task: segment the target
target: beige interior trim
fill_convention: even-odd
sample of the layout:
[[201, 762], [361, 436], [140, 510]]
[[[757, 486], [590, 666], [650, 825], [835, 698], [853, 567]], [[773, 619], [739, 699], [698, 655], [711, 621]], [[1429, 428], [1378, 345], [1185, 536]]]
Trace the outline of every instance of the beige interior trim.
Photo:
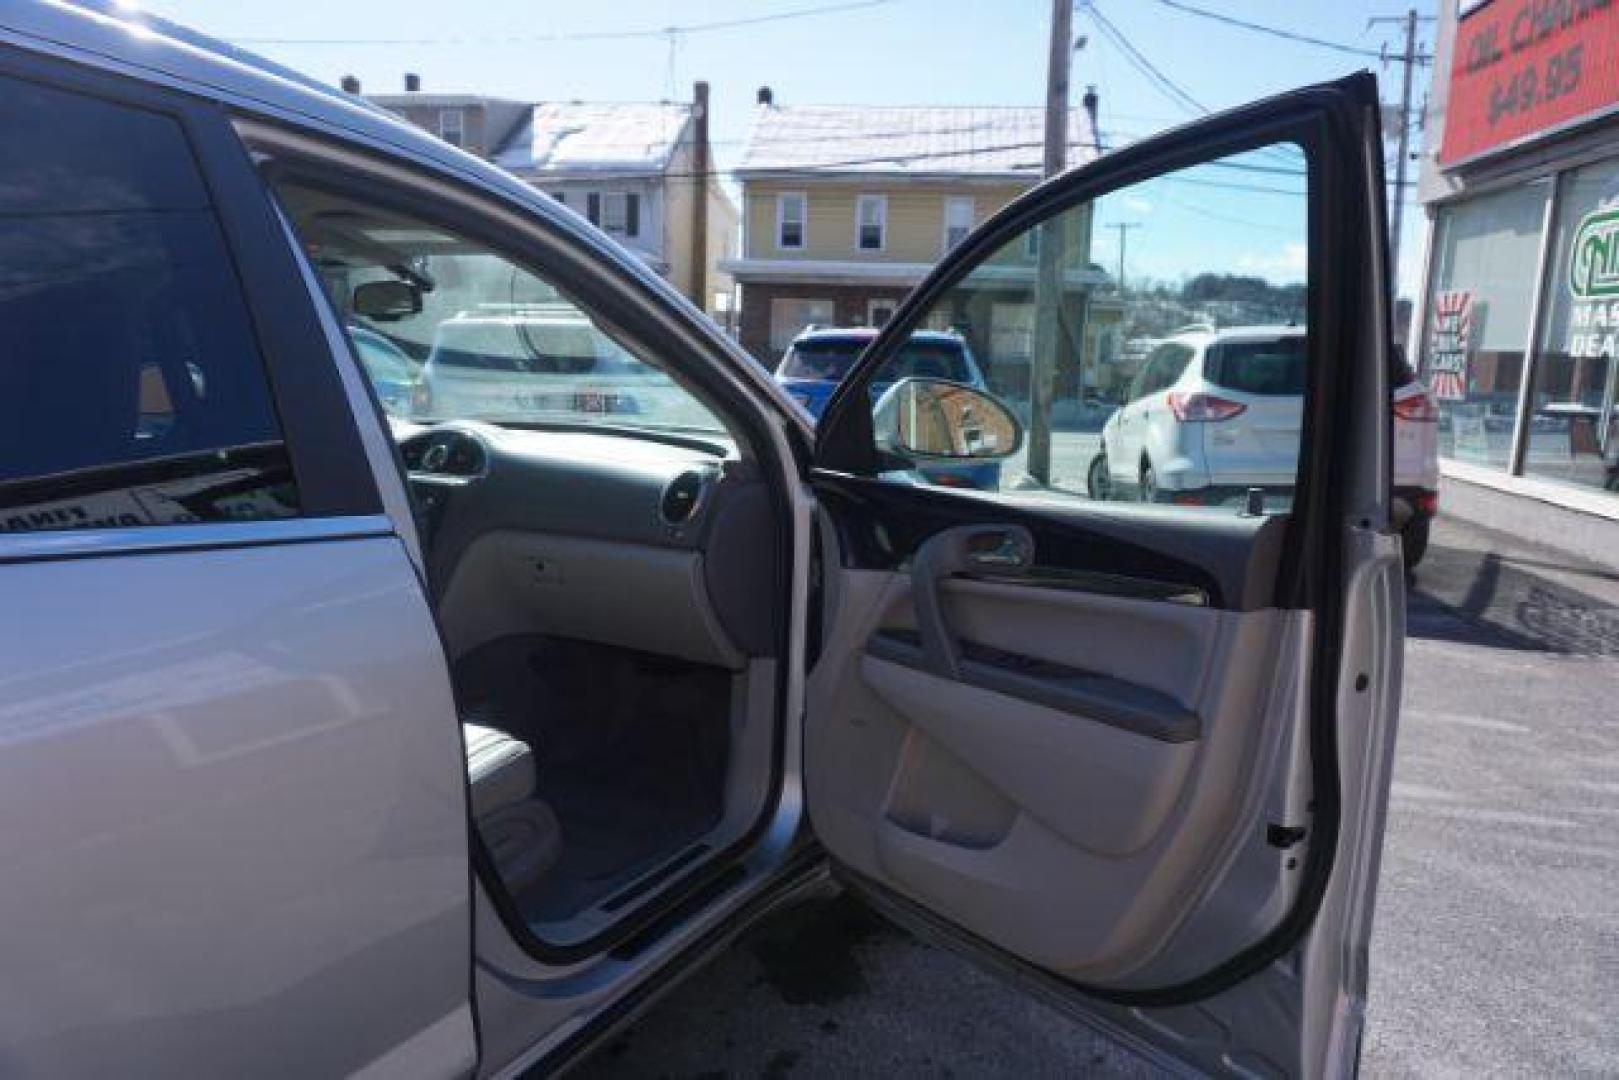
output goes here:
[[499, 530], [480, 535], [463, 553], [445, 589], [439, 615], [452, 658], [459, 658], [483, 643], [508, 635], [527, 633], [554, 635], [675, 657], [740, 671], [746, 659], [728, 638], [711, 607], [703, 581], [703, 557], [700, 552], [549, 534]]
[[822, 665], [812, 674], [805, 740], [808, 806], [818, 837], [840, 862], [1023, 958], [1074, 979], [1106, 983], [1142, 975], [1232, 853], [1221, 843], [1242, 812], [1256, 776], [1273, 765], [1274, 753], [1262, 752], [1266, 730], [1288, 724], [1291, 711], [1271, 708], [1269, 672], [1288, 643], [1279, 611], [1238, 612], [1074, 591], [956, 580], [943, 585], [943, 605], [951, 630], [966, 640], [1131, 681], [1171, 696], [1200, 717], [1200, 738], [1173, 744], [873, 657], [863, 647], [876, 629], [912, 626], [909, 575], [878, 571], [845, 571]]

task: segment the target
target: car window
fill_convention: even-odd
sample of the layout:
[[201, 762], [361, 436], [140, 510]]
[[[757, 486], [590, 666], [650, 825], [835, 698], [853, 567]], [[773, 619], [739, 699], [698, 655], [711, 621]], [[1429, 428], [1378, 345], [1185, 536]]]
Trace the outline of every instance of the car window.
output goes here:
[[1140, 396], [1159, 392], [1174, 384], [1180, 377], [1195, 350], [1189, 346], [1176, 343], [1160, 345], [1150, 356], [1146, 375]]
[[1306, 362], [1305, 341], [1301, 335], [1265, 341], [1237, 341], [1216, 343], [1206, 348], [1204, 362], [1204, 377], [1216, 386], [1247, 394], [1275, 396], [1301, 396], [1305, 389]]
[[779, 370], [781, 377], [818, 381], [840, 381], [852, 369], [866, 342], [835, 339], [795, 341], [787, 351]]
[[[1022, 424], [1024, 437], [1015, 454], [996, 459], [1012, 442], [997, 439], [998, 451], [952, 460], [899, 453], [891, 437], [880, 457], [893, 481], [993, 489], [1014, 497], [1140, 500], [1238, 511], [1257, 487], [1273, 509], [1288, 506], [1295, 483], [1307, 359], [1305, 344], [1309, 257], [1305, 152], [1295, 144], [1278, 143], [1175, 171], [1054, 211], [977, 262], [960, 280], [908, 317], [912, 326], [948, 326], [961, 334], [989, 392]], [[1151, 403], [1119, 417], [1117, 405], [1151, 397]], [[880, 391], [889, 374], [863, 375]]]
[[[912, 340], [904, 345], [874, 381], [880, 385], [906, 378], [924, 377], [971, 383], [974, 377], [962, 344], [948, 341]], [[784, 359], [780, 372], [783, 377], [821, 381], [839, 381], [847, 375], [868, 341], [847, 339], [809, 339], [795, 342]]]
[[281, 181], [275, 187], [382, 404], [391, 415], [423, 422], [470, 419], [499, 423], [544, 424], [602, 423], [610, 426], [727, 434], [717, 416], [655, 363], [630, 351], [585, 309], [545, 277], [486, 244], [422, 218], [299, 182]]
[[0, 532], [73, 528], [163, 525], [287, 517], [298, 513], [299, 500], [257, 341], [213, 208], [179, 123], [168, 116], [0, 76], [0, 267]]

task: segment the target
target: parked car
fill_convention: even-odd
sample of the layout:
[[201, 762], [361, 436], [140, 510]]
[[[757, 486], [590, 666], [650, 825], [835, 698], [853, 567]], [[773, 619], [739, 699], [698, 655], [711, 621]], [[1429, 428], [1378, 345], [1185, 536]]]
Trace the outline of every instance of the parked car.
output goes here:
[[[1272, 502], [1290, 498], [1296, 472], [1305, 374], [1305, 331], [1296, 327], [1192, 327], [1155, 347], [1132, 386], [1126, 404], [1104, 425], [1102, 448], [1090, 465], [1088, 488], [1093, 498], [1123, 497], [1197, 505], [1238, 504], [1256, 487]], [[1438, 409], [1424, 384], [1415, 375], [1398, 346], [1390, 352], [1390, 380], [1394, 421], [1394, 499], [1407, 567], [1414, 567], [1425, 555], [1431, 522], [1438, 509]]]
[[408, 354], [383, 335], [360, 325], [350, 324], [345, 330], [383, 408], [392, 416], [405, 417], [411, 416], [417, 383], [421, 376], [421, 365], [411, 360]]
[[[899, 377], [875, 416], [870, 393], [912, 345], [896, 328], [874, 337], [819, 422], [643, 261], [541, 192], [360, 99], [123, 5], [35, 3], [0, 7], [0, 325], [9, 344], [0, 372], [0, 685], [0, 1060], [12, 1075], [530, 1076], [570, 1065], [760, 917], [835, 883], [1177, 1070], [1340, 1076], [1355, 1071], [1402, 660], [1403, 577], [1389, 508], [1386, 346], [1372, 328], [1387, 306], [1377, 84], [1366, 74], [1307, 88], [1126, 146], [1034, 189], [951, 251], [895, 316], [919, 324], [944, 292], [1096, 192], [1124, 190], [1277, 138], [1306, 148], [1331, 185], [1300, 199], [1331, 296], [1313, 327], [1338, 422], [1303, 456], [1321, 498], [1280, 513], [1248, 517], [892, 483], [883, 472], [967, 452], [996, 461], [1019, 442], [1017, 417], [964, 382]], [[638, 390], [633, 413], [559, 408], [502, 368], [497, 409], [435, 373], [430, 410], [415, 423], [380, 417], [344, 329], [351, 321], [443, 366], [479, 330], [510, 337], [529, 322], [488, 307], [538, 295], [540, 283], [685, 399], [668, 424]], [[1289, 536], [1347, 539], [1283, 550]]]
[[570, 305], [557, 304], [550, 307], [461, 312], [439, 323], [417, 390], [414, 412], [419, 417], [476, 415], [490, 420], [510, 415], [634, 415], [642, 410], [635, 390], [668, 383], [664, 375], [638, 361]]
[[[819, 418], [837, 387], [850, 372], [863, 350], [876, 339], [876, 328], [811, 328], [798, 334], [786, 350], [776, 372], [777, 380], [812, 417]], [[896, 358], [873, 381], [869, 390], [874, 402], [900, 380], [915, 377], [949, 380], [988, 393], [988, 384], [964, 336], [952, 331], [914, 330]], [[1001, 480], [1000, 462], [970, 462], [953, 464], [935, 463], [922, 467], [914, 474], [923, 483], [997, 491]]]
[[1241, 502], [1254, 487], [1273, 497], [1290, 498], [1297, 471], [1305, 374], [1305, 331], [1299, 327], [1239, 327], [1220, 329], [1198, 326], [1178, 332], [1152, 349], [1126, 395], [1126, 401], [1103, 425], [1100, 451], [1089, 467], [1088, 486], [1094, 498], [1131, 497], [1147, 502], [1211, 505]]
[[1439, 409], [1426, 384], [1416, 375], [1399, 346], [1391, 350], [1390, 379], [1393, 415], [1393, 491], [1395, 522], [1401, 531], [1403, 555], [1408, 568], [1414, 568], [1424, 557], [1428, 546], [1432, 522], [1439, 509]]

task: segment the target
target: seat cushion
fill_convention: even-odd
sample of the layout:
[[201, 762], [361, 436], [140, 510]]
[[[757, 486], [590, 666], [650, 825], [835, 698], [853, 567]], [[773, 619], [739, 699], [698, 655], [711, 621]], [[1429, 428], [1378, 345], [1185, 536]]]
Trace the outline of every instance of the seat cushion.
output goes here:
[[463, 722], [473, 817], [481, 821], [504, 809], [514, 806], [530, 798], [534, 791], [535, 771], [533, 756], [529, 746], [505, 733], [476, 723]]

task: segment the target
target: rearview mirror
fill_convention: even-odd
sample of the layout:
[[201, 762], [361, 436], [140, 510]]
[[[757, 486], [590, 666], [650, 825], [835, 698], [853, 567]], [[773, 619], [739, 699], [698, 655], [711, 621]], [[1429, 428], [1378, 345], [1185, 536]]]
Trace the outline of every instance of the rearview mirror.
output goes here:
[[874, 429], [878, 450], [914, 459], [994, 461], [1015, 455], [1022, 446], [1023, 426], [1006, 405], [984, 391], [962, 384], [931, 378], [908, 378], [895, 383], [874, 406]]
[[360, 284], [352, 291], [351, 308], [355, 314], [381, 322], [393, 321], [420, 313], [423, 309], [422, 292], [417, 286], [405, 281], [391, 279]]

